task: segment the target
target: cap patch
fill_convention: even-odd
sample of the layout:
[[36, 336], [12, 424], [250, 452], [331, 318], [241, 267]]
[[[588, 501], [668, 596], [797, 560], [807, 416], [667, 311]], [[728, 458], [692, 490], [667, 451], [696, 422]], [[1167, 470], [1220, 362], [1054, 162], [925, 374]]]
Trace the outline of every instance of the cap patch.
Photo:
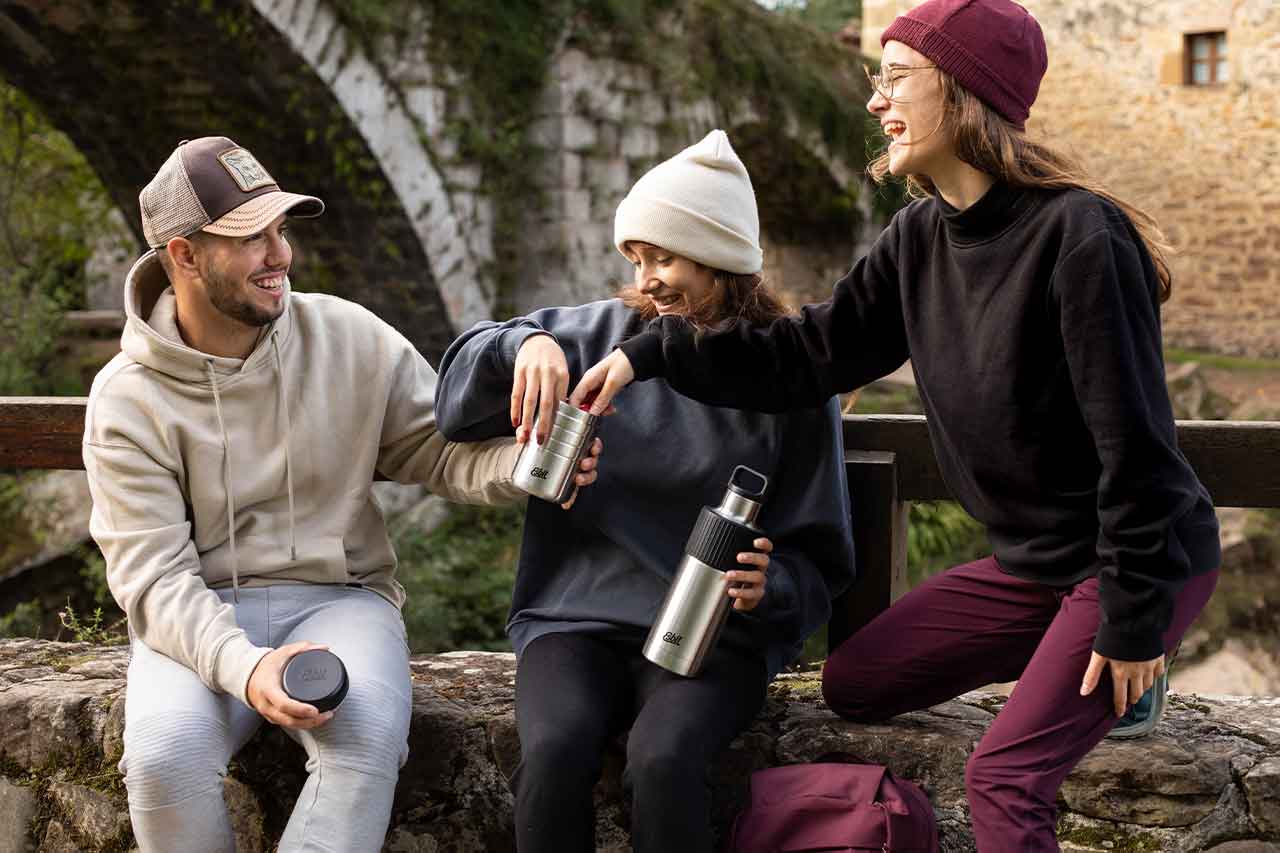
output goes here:
[[276, 184], [274, 180], [250, 152], [243, 148], [237, 147], [223, 152], [218, 155], [218, 160], [235, 181], [243, 192], [249, 192], [265, 186], [272, 186]]

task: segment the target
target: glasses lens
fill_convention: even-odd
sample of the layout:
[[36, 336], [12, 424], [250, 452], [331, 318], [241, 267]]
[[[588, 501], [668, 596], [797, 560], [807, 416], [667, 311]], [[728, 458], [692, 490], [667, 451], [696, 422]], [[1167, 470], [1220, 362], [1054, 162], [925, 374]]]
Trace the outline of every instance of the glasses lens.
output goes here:
[[882, 71], [872, 72], [869, 66], [865, 65], [863, 67], [867, 79], [873, 90], [878, 93], [887, 98], [888, 94], [885, 87], [882, 82], [883, 78]]

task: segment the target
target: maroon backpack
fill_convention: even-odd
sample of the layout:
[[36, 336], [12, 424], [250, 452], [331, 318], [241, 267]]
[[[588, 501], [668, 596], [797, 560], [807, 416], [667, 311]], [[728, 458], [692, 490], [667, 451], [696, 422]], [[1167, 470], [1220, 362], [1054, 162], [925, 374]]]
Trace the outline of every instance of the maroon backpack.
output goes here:
[[818, 762], [758, 770], [751, 776], [749, 805], [736, 817], [728, 842], [728, 853], [799, 853], [803, 851], [855, 851], [866, 850], [920, 853], [938, 853], [936, 822], [933, 809], [925, 793], [913, 783], [896, 780], [884, 766]]

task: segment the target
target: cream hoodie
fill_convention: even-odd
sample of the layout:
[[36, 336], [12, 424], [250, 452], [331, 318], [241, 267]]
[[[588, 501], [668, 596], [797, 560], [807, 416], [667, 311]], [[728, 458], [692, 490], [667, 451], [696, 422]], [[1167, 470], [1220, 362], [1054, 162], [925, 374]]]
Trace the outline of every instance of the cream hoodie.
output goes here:
[[269, 649], [253, 645], [238, 626], [233, 609], [211, 590], [286, 583], [363, 584], [399, 607], [405, 594], [394, 578], [396, 559], [370, 488], [377, 472], [397, 482], [418, 483], [451, 500], [482, 504], [509, 503], [524, 496], [509, 482], [517, 451], [511, 438], [473, 444], [450, 443], [437, 432], [433, 407], [436, 373], [406, 339], [366, 309], [330, 295], [287, 293], [284, 313], [266, 329], [247, 360], [214, 357], [185, 346], [177, 330], [174, 295], [154, 253], [147, 253], [131, 270], [125, 284], [126, 319], [121, 352], [97, 375], [89, 397], [83, 453], [93, 499], [90, 531], [105, 555], [108, 586], [129, 619], [132, 632], [150, 647], [191, 668], [212, 689], [228, 692], [244, 701], [248, 677]]

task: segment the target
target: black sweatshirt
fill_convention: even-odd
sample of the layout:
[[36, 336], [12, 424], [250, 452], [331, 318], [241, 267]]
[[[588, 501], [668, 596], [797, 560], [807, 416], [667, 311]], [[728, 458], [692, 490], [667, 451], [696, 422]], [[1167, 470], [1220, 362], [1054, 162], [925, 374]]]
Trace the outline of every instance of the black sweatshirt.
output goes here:
[[960, 212], [939, 198], [920, 199], [898, 213], [864, 258], [836, 284], [831, 299], [763, 328], [736, 324], [696, 338], [688, 324], [665, 316], [622, 345], [639, 380], [662, 376], [677, 391], [707, 403], [773, 412], [807, 406], [885, 375], [911, 359], [944, 481], [964, 508], [986, 526], [1001, 567], [1019, 577], [1061, 587], [1098, 574], [1102, 615], [1094, 649], [1120, 660], [1145, 660], [1160, 656], [1174, 597], [1189, 576], [1214, 569], [1220, 560], [1217, 522], [1209, 496], [1178, 449], [1164, 374], [1159, 313], [1159, 285], [1151, 258], [1128, 218], [1113, 205], [1089, 192], [1025, 190], [997, 184], [973, 206]]
[[[832, 599], [852, 581], [854, 556], [839, 410], [835, 400], [823, 397], [811, 408], [780, 415], [716, 408], [693, 402], [658, 381], [625, 390], [616, 400], [618, 413], [603, 419], [598, 432], [604, 444], [597, 482], [582, 491], [569, 512], [543, 500], [529, 499], [508, 630], [517, 654], [541, 634], [569, 631], [641, 633], [648, 630], [667, 591], [701, 506], [719, 504], [735, 465], [747, 464], [771, 479], [758, 523], [774, 544], [764, 598], [749, 614], [732, 610], [720, 641], [763, 657], [770, 677], [796, 657], [806, 637], [829, 619]], [[442, 360], [435, 394], [439, 430], [451, 440], [478, 440], [512, 433], [509, 406], [517, 349], [531, 334], [549, 333], [560, 344], [574, 378], [644, 326], [638, 315], [616, 299], [575, 307], [545, 309], [504, 323], [481, 323], [454, 341]]]

